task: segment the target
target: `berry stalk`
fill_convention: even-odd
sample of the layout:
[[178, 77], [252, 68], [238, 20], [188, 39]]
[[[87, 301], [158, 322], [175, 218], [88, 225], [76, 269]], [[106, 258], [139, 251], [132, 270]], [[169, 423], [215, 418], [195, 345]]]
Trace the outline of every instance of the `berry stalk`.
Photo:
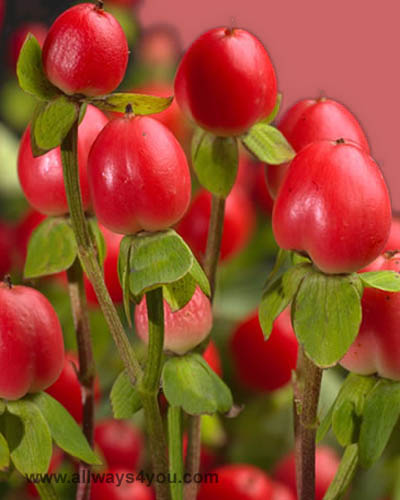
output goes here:
[[298, 361], [297, 368], [293, 384], [294, 388], [294, 416], [295, 450], [297, 493], [299, 500], [308, 500], [315, 497], [315, 459], [318, 404], [323, 370], [318, 367], [309, 359], [301, 346], [299, 346]]
[[[94, 441], [94, 422], [95, 418], [94, 411], [95, 404], [94, 395], [94, 389], [95, 367], [93, 355], [91, 332], [89, 320], [86, 296], [84, 285], [82, 266], [77, 258], [72, 266], [67, 272], [69, 293], [73, 319], [77, 342], [79, 361], [79, 372], [78, 377], [80, 382], [82, 395], [83, 417], [83, 432], [90, 446], [93, 447]], [[90, 496], [90, 482], [83, 482], [78, 485], [76, 500], [88, 500]], [[89, 471], [82, 477], [89, 477], [89, 473], [91, 469], [90, 465], [80, 461], [79, 469], [80, 477], [84, 471]]]
[[[210, 282], [211, 294], [211, 300], [213, 300], [215, 291], [216, 274], [219, 260], [222, 239], [225, 210], [225, 199], [212, 194], [211, 212], [206, 250], [204, 260], [204, 270]], [[201, 440], [201, 416], [188, 416], [188, 440], [186, 464], [186, 471], [192, 479], [195, 474], [199, 472], [200, 464]], [[185, 488], [185, 500], [195, 500], [197, 495], [198, 485], [194, 482], [189, 482]]]

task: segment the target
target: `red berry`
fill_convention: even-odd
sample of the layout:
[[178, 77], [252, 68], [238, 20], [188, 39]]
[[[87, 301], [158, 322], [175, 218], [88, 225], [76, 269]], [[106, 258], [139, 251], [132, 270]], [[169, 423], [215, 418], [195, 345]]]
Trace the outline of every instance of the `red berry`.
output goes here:
[[[251, 203], [243, 191], [238, 187], [233, 189], [226, 200], [224, 222], [223, 234], [220, 257], [222, 261], [235, 256], [244, 248], [250, 239], [255, 222], [255, 214]], [[206, 248], [211, 210], [211, 194], [202, 188], [195, 196], [187, 213], [180, 223], [177, 229], [179, 233], [189, 245], [198, 258], [202, 260], [204, 256]]]
[[[122, 235], [111, 232], [103, 226], [99, 226], [104, 237], [106, 245], [106, 255], [103, 268], [105, 282], [113, 302], [120, 303], [123, 299], [123, 294], [118, 275], [118, 260], [120, 244], [122, 237]], [[84, 280], [86, 293], [88, 302], [92, 305], [98, 305], [97, 297], [91, 284], [86, 275], [85, 275]]]
[[277, 86], [275, 72], [266, 50], [256, 37], [243, 29], [233, 29], [221, 27], [213, 29], [205, 33], [192, 44], [181, 61], [175, 80], [175, 92], [178, 103], [184, 111], [201, 127], [219, 136], [240, 135], [271, 112], [275, 104], [277, 93]]
[[3, 282], [0, 286], [0, 343], [2, 347], [0, 353], [0, 397], [13, 400], [21, 398], [27, 394], [44, 390], [56, 380], [62, 369], [64, 350], [61, 326], [57, 316], [52, 306], [45, 296], [33, 288], [22, 286], [14, 286], [10, 287]]
[[15, 232], [12, 227], [5, 222], [0, 220], [0, 279], [2, 279], [11, 269], [13, 265], [13, 250], [15, 242]]
[[[28, 126], [21, 140], [18, 159], [18, 172], [20, 184], [25, 195], [32, 207], [44, 214], [53, 216], [62, 215], [69, 212], [64, 185], [60, 148], [53, 149], [44, 155], [34, 158], [32, 154], [30, 138], [30, 126]], [[99, 133], [108, 121], [104, 114], [93, 106], [88, 106], [84, 119], [79, 127], [78, 136], [78, 153], [80, 184], [84, 208], [88, 209], [90, 205], [90, 197], [87, 176], [87, 159], [90, 148]]]
[[124, 76], [128, 60], [128, 44], [124, 33], [118, 21], [110, 14], [90, 2], [71, 7], [60, 15], [55, 21], [51, 27], [45, 41], [42, 54], [44, 69], [50, 82], [67, 94], [82, 94], [88, 96], [93, 96], [111, 93], [121, 82]]
[[[359, 123], [346, 107], [332, 99], [322, 98], [320, 99], [307, 99], [298, 102], [288, 110], [279, 122], [278, 128], [284, 135], [297, 153], [310, 143], [322, 140], [336, 140], [342, 138], [358, 143], [368, 154], [369, 146], [366, 137]], [[266, 165], [266, 178], [271, 197], [276, 198], [280, 186], [286, 173], [289, 163], [280, 165]]]
[[117, 233], [132, 234], [142, 229], [152, 231], [165, 229], [176, 223], [184, 214], [190, 201], [191, 189], [190, 173], [184, 152], [175, 137], [163, 124], [151, 117], [133, 117], [125, 116], [111, 121], [101, 132], [91, 150], [88, 163], [88, 174], [94, 208], [100, 223]]
[[[400, 303], [400, 293], [387, 292], [371, 288], [365, 288], [362, 299], [362, 322], [358, 336], [341, 362], [344, 367], [353, 372], [366, 375], [376, 373], [383, 377], [400, 381], [400, 341], [399, 337], [400, 319], [399, 313]], [[363, 271], [379, 271], [388, 270], [400, 273], [400, 253], [380, 256]]]
[[[316, 449], [315, 466], [315, 473], [316, 477], [315, 484], [315, 500], [322, 500], [330, 484], [334, 478], [338, 468], [340, 460], [335, 451], [330, 448], [325, 446], [321, 446]], [[274, 477], [289, 487], [297, 499], [296, 486], [295, 459], [293, 452], [282, 459], [277, 465], [275, 470]]]
[[231, 338], [230, 345], [239, 380], [250, 388], [260, 391], [273, 391], [285, 385], [291, 380], [292, 372], [296, 367], [298, 347], [298, 343], [291, 325], [289, 308], [278, 316], [274, 323], [270, 338], [266, 342], [259, 323], [258, 314], [254, 313], [237, 327]]
[[143, 450], [144, 445], [142, 433], [128, 421], [110, 419], [101, 421], [96, 425], [95, 432], [95, 441], [106, 461], [109, 468], [121, 468], [134, 469], [138, 466]]
[[201, 484], [197, 500], [271, 500], [273, 492], [273, 484], [265, 472], [255, 466], [242, 464], [231, 464], [222, 466], [211, 471], [218, 475], [218, 480], [211, 481], [211, 479]]
[[180, 35], [177, 29], [171, 25], [167, 24], [154, 24], [144, 29], [139, 44], [139, 52], [141, 61], [145, 63], [149, 68], [174, 67], [181, 51], [181, 44]]
[[[81, 388], [77, 373], [79, 369], [79, 362], [77, 356], [70, 352], [65, 354], [62, 370], [58, 378], [46, 391], [49, 394], [65, 407], [65, 408], [79, 424], [82, 422], [82, 397]], [[97, 377], [95, 380], [95, 401], [99, 400], [100, 396], [99, 383]]]
[[211, 339], [206, 349], [203, 354], [203, 356], [206, 361], [213, 370], [218, 376], [222, 377], [222, 368], [220, 356], [217, 348], [215, 344]]
[[22, 24], [11, 36], [8, 42], [9, 58], [9, 63], [11, 68], [15, 69], [21, 49], [25, 41], [28, 34], [31, 33], [37, 40], [42, 47], [47, 34], [47, 27], [41, 23], [29, 22], [28, 23]]
[[140, 480], [136, 481], [136, 473], [132, 472], [132, 470], [123, 468], [112, 468], [103, 472], [97, 473], [99, 475], [97, 481], [92, 480], [91, 485], [91, 500], [154, 500], [153, 489]]
[[[168, 303], [164, 299], [164, 350], [182, 355], [194, 348], [199, 344], [207, 337], [211, 330], [212, 324], [212, 313], [210, 301], [198, 287], [197, 288], [192, 298], [186, 306], [176, 312], [172, 312]], [[135, 323], [138, 336], [144, 341], [148, 342], [148, 322], [146, 301], [144, 297], [140, 305], [135, 308]]]
[[389, 194], [381, 172], [372, 158], [362, 149], [354, 143], [337, 141], [320, 141], [309, 145], [300, 152], [291, 163], [274, 205], [272, 222], [276, 241], [280, 247], [307, 253], [319, 269], [327, 273], [347, 273], [357, 271], [375, 259], [381, 252], [389, 235], [391, 220], [391, 210]]
[[400, 219], [396, 217], [393, 217], [392, 219], [389, 237], [387, 241], [383, 250], [383, 252], [391, 251], [400, 250]]
[[274, 482], [273, 485], [273, 491], [272, 495], [271, 500], [296, 500], [296, 496], [294, 494], [288, 487], [283, 484], [279, 482]]

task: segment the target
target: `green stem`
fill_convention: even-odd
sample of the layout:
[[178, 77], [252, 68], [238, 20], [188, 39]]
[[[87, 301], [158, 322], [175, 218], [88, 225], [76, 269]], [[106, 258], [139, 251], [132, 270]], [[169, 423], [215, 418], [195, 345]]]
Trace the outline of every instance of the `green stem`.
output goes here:
[[123, 326], [104, 282], [102, 270], [98, 261], [96, 249], [90, 236], [87, 222], [84, 214], [80, 189], [77, 150], [78, 128], [78, 121], [76, 121], [61, 145], [61, 152], [65, 185], [71, 221], [78, 247], [78, 254], [83, 267], [93, 287], [114, 341], [132, 384], [141, 379], [142, 375], [142, 370], [125, 333]]
[[307, 356], [302, 347], [299, 347], [298, 361], [294, 384], [294, 420], [295, 442], [296, 472], [297, 490], [298, 500], [309, 500], [315, 497], [315, 455], [317, 423], [317, 412], [322, 376], [322, 370], [313, 363]]
[[[94, 406], [95, 408], [94, 392], [95, 367], [92, 348], [92, 343], [90, 326], [85, 289], [84, 287], [83, 272], [79, 259], [76, 259], [74, 263], [67, 272], [69, 293], [72, 313], [77, 340], [79, 363], [79, 379], [81, 387], [83, 410], [83, 432], [90, 446], [93, 447], [94, 441]], [[90, 481], [86, 483], [82, 481], [78, 486], [76, 496], [76, 500], [88, 500], [90, 496]], [[80, 477], [89, 477], [89, 474], [83, 471], [90, 472], [91, 468], [89, 464], [80, 461], [79, 468]]]
[[[168, 465], [166, 449], [166, 442], [163, 425], [158, 402], [158, 397], [162, 364], [164, 337], [164, 321], [163, 298], [162, 288], [160, 287], [146, 293], [149, 338], [148, 353], [145, 371], [141, 382], [139, 386], [139, 391], [145, 413], [145, 417], [153, 467], [153, 471], [156, 477], [160, 474], [165, 474], [168, 470]], [[169, 500], [169, 491], [167, 482], [162, 482], [156, 481], [155, 484], [157, 500]]]
[[[212, 195], [211, 215], [209, 224], [208, 237], [204, 262], [204, 269], [210, 283], [211, 291], [211, 301], [214, 297], [215, 291], [216, 276], [220, 253], [223, 231], [225, 208], [225, 199]], [[188, 442], [186, 464], [186, 471], [192, 479], [195, 474], [199, 472], [200, 464], [201, 440], [201, 416], [194, 416], [188, 415]], [[185, 485], [185, 500], [196, 500], [198, 484], [192, 481]]]
[[183, 500], [183, 460], [182, 437], [182, 411], [180, 407], [172, 407], [171, 405], [168, 409], [168, 439], [169, 461], [169, 470], [171, 479], [170, 490], [172, 500]]

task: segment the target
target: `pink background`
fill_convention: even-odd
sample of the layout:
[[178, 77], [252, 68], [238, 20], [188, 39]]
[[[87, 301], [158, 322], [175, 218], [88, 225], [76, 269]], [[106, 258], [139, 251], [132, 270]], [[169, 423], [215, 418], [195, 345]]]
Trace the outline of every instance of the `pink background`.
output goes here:
[[384, 2], [359, 0], [243, 0], [146, 0], [141, 8], [140, 16], [144, 23], [167, 22], [178, 27], [186, 48], [197, 35], [212, 27], [231, 24], [248, 29], [263, 41], [274, 63], [278, 77], [279, 88], [283, 95], [282, 111], [301, 98], [325, 95], [343, 103], [357, 116], [369, 138], [373, 156], [382, 168], [390, 187], [394, 209], [400, 212], [400, 179], [398, 153], [400, 145], [400, 34], [399, 30], [400, 6], [397, 0], [389, 0]]

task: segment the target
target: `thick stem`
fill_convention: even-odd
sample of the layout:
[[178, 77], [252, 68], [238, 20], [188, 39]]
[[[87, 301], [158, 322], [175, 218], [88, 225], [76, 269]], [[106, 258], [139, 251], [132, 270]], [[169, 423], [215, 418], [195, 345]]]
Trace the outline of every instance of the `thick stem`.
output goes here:
[[[162, 420], [158, 403], [158, 396], [160, 385], [160, 380], [162, 363], [164, 336], [164, 321], [163, 298], [162, 288], [158, 288], [146, 293], [146, 297], [148, 320], [149, 340], [147, 361], [145, 370], [139, 390], [144, 410], [154, 474], [157, 478], [158, 474], [165, 474], [168, 470], [168, 465], [166, 449], [166, 442]], [[155, 484], [157, 500], [169, 500], [169, 492], [168, 483], [156, 481]]]
[[295, 441], [296, 475], [298, 500], [309, 500], [315, 498], [315, 457], [318, 403], [322, 377], [322, 370], [313, 363], [306, 355], [303, 348], [299, 347], [298, 361], [294, 384], [294, 421]]
[[[83, 432], [89, 444], [93, 447], [94, 427], [94, 390], [95, 368], [93, 355], [91, 334], [83, 276], [83, 271], [79, 259], [76, 259], [73, 265], [67, 272], [69, 293], [72, 312], [77, 341], [79, 362], [79, 379], [81, 386], [83, 413]], [[90, 481], [79, 483], [76, 496], [76, 500], [88, 500], [90, 496]], [[88, 477], [91, 469], [90, 465], [80, 461], [79, 470], [80, 477]]]
[[[225, 208], [225, 199], [212, 195], [211, 215], [210, 219], [205, 257], [204, 258], [204, 269], [210, 283], [211, 291], [211, 300], [213, 300], [215, 291], [216, 276], [220, 253], [223, 231]], [[193, 480], [194, 475], [199, 472], [200, 463], [201, 441], [201, 416], [188, 416], [188, 442], [186, 464], [186, 471]], [[185, 485], [185, 500], [195, 500], [197, 495], [198, 484], [193, 481]]]
[[183, 481], [184, 477], [183, 464], [182, 426], [182, 409], [179, 407], [174, 407], [170, 406], [168, 409], [168, 440], [169, 462], [169, 470], [171, 479], [172, 479], [170, 487], [171, 495], [172, 500], [183, 500]]
[[120, 319], [105, 285], [101, 268], [97, 259], [96, 250], [91, 238], [83, 209], [79, 181], [77, 152], [78, 122], [77, 120], [61, 145], [61, 152], [65, 185], [71, 221], [78, 247], [79, 258], [92, 285], [116, 346], [132, 383], [140, 380], [142, 376], [142, 370], [129, 342]]

